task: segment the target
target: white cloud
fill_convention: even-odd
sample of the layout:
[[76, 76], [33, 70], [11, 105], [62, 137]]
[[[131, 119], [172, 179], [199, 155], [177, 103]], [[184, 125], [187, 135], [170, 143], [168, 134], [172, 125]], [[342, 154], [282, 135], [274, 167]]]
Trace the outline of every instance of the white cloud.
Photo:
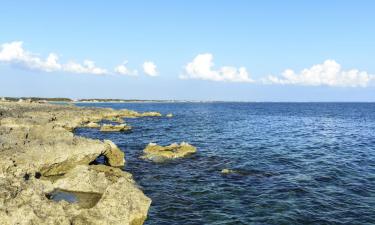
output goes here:
[[298, 73], [290, 69], [284, 71], [281, 76], [269, 76], [265, 79], [262, 80], [266, 83], [287, 84], [299, 85], [316, 86], [324, 85], [328, 86], [349, 87], [365, 87], [372, 81], [370, 80], [375, 80], [375, 75], [368, 74], [366, 71], [360, 71], [357, 69], [352, 69], [346, 71], [342, 69], [340, 64], [333, 60], [326, 60], [321, 64], [315, 65], [308, 69], [304, 69]]
[[192, 62], [188, 63], [185, 67], [185, 74], [180, 76], [181, 79], [196, 79], [216, 81], [241, 82], [255, 82], [250, 77], [245, 67], [236, 68], [231, 66], [223, 66], [217, 70], [213, 70], [214, 65], [213, 60], [213, 55], [209, 53], [200, 54], [195, 57]]
[[75, 62], [70, 62], [66, 64], [60, 64], [58, 61], [58, 55], [54, 53], [50, 53], [45, 60], [41, 58], [37, 55], [27, 51], [23, 47], [23, 42], [19, 41], [7, 43], [1, 45], [0, 58], [0, 62], [21, 66], [30, 69], [34, 70], [38, 70], [46, 72], [63, 71], [74, 73], [83, 73], [101, 75], [107, 73], [107, 70], [100, 68], [95, 66], [95, 63], [89, 60], [85, 60], [82, 65]]
[[26, 67], [31, 69], [40, 70], [48, 72], [56, 71], [61, 69], [61, 65], [58, 62], [58, 57], [55, 53], [50, 53], [46, 59], [44, 60], [39, 57], [38, 56], [24, 50], [23, 47], [23, 42], [19, 41], [14, 41], [16, 42], [6, 43], [1, 45], [0, 58], [0, 62], [10, 63]]
[[152, 76], [156, 76], [158, 75], [157, 68], [157, 67], [154, 62], [148, 61], [147, 61], [143, 63], [143, 70], [146, 75]]
[[69, 62], [63, 66], [63, 70], [69, 72], [73, 73], [86, 74], [103, 75], [108, 74], [108, 71], [107, 70], [96, 66], [94, 62], [89, 60], [84, 60], [83, 64], [81, 64], [74, 62]]
[[122, 75], [136, 76], [138, 75], [138, 71], [136, 70], [131, 70], [126, 66], [128, 62], [126, 61], [125, 61], [120, 65], [116, 66], [114, 69], [115, 72]]

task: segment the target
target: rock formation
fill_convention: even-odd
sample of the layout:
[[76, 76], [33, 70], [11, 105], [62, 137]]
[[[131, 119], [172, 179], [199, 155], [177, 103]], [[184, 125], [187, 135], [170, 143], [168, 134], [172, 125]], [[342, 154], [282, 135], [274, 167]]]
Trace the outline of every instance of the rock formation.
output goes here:
[[173, 117], [173, 114], [172, 113], [169, 113], [165, 116], [169, 118]]
[[164, 147], [153, 143], [148, 144], [144, 150], [144, 155], [140, 157], [142, 158], [156, 162], [166, 161], [164, 160], [179, 158], [185, 157], [194, 153], [198, 150], [193, 146], [185, 142], [181, 142], [181, 144], [174, 143], [170, 145]]
[[[101, 224], [130, 224], [135, 225], [142, 224], [146, 217], [151, 201], [137, 186], [131, 175], [118, 168], [125, 165], [124, 154], [113, 142], [95, 140], [74, 136], [72, 132], [76, 127], [87, 126], [107, 118], [139, 117], [145, 115], [136, 111], [77, 107], [69, 105], [55, 105], [20, 102], [0, 102], [0, 224], [5, 225], [22, 224]], [[105, 157], [108, 165], [91, 165], [99, 155]], [[62, 200], [55, 196], [70, 196], [78, 201], [71, 201], [67, 198]], [[153, 113], [149, 115], [157, 115]]]
[[221, 172], [223, 174], [233, 174], [238, 172], [236, 171], [231, 169], [225, 168], [226, 169], [222, 169]]
[[89, 122], [83, 125], [82, 126], [82, 127], [91, 128], [100, 128], [100, 125], [98, 123], [94, 122]]
[[110, 124], [103, 124], [100, 129], [100, 131], [105, 132], [110, 132], [123, 131], [127, 131], [131, 130], [131, 126], [130, 126], [123, 124], [116, 125]]

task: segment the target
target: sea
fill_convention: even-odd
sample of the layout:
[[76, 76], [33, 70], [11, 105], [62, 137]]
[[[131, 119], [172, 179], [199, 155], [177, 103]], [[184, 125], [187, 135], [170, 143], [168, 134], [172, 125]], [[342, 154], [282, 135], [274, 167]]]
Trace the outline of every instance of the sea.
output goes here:
[[[217, 103], [77, 103], [83, 107], [108, 107], [116, 109], [129, 109], [142, 112], [149, 111], [157, 111], [163, 114], [172, 113], [173, 117], [151, 117], [126, 119], [126, 123], [133, 127], [132, 132], [125, 133], [117, 132], [103, 133], [96, 129], [80, 128], [75, 131], [76, 135], [97, 139], [110, 139], [126, 153], [126, 164], [123, 169], [133, 174], [135, 180], [146, 195], [153, 200], [145, 225], [158, 225], [181, 224], [187, 225], [262, 224], [286, 225], [293, 224], [375, 224], [375, 103], [241, 103], [219, 102]], [[187, 142], [197, 147], [198, 152], [186, 158], [159, 163], [155, 163], [141, 159], [142, 151], [149, 142], [165, 145], [183, 141]], [[230, 169], [233, 173], [223, 174], [222, 169]]]

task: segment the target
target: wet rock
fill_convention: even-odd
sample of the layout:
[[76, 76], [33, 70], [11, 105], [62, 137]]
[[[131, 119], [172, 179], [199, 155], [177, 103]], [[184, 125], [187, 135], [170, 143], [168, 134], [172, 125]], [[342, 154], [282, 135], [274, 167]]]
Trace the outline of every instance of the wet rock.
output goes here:
[[226, 169], [222, 169], [221, 172], [223, 174], [230, 174], [237, 173], [237, 171], [225, 168]]
[[169, 118], [173, 117], [173, 114], [172, 113], [169, 113], [165, 116]]
[[231, 175], [229, 174], [244, 176], [265, 177], [269, 177], [277, 175], [276, 173], [267, 172], [254, 170], [250, 170], [236, 169], [231, 169], [225, 168], [221, 170], [221, 174], [226, 175]]
[[103, 124], [100, 129], [100, 131], [105, 132], [114, 132], [129, 131], [131, 130], [131, 126], [130, 126], [123, 124], [116, 125], [110, 124]]
[[166, 146], [161, 146], [154, 143], [152, 143], [148, 144], [144, 150], [144, 154], [141, 158], [157, 162], [166, 160], [185, 157], [194, 153], [198, 150], [193, 146], [185, 142], [181, 142], [181, 144], [174, 143], [170, 145]]

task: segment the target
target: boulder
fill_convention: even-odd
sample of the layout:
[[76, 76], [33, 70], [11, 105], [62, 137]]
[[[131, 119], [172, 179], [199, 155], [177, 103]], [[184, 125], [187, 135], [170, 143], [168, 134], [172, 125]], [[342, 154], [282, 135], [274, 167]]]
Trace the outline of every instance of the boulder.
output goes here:
[[170, 145], [166, 146], [161, 146], [154, 143], [152, 143], [148, 144], [144, 150], [143, 149], [144, 154], [141, 158], [157, 162], [166, 160], [171, 159], [182, 158], [190, 155], [196, 152], [197, 151], [196, 147], [193, 146], [185, 142], [181, 142], [180, 144], [174, 143]]
[[125, 153], [118, 148], [112, 141], [108, 140], [104, 140], [104, 142], [107, 146], [106, 150], [103, 153], [104, 157], [105, 155], [108, 160], [108, 164], [111, 166], [116, 167], [123, 167], [125, 164]]

